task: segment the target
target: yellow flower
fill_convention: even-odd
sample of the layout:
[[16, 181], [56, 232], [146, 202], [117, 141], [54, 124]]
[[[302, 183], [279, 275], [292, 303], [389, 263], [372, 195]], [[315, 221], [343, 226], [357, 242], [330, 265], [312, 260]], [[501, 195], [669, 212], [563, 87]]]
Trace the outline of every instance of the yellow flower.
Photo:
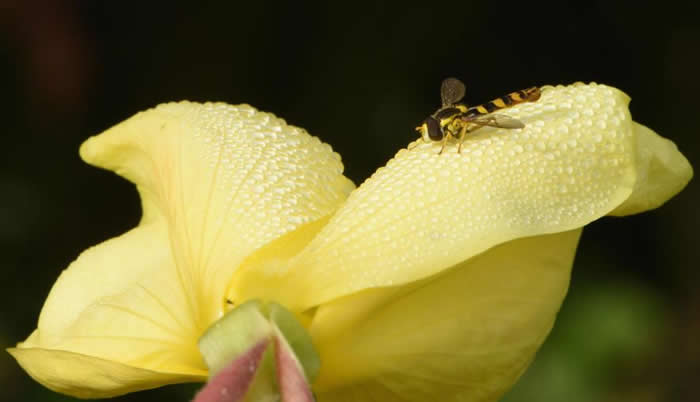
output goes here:
[[460, 155], [454, 145], [438, 156], [439, 144], [421, 143], [410, 151], [403, 150], [357, 189], [342, 175], [341, 159], [319, 140], [273, 116], [243, 105], [171, 103], [143, 112], [83, 143], [80, 154], [88, 163], [114, 171], [136, 185], [142, 200], [143, 218], [135, 229], [83, 252], [58, 278], [40, 314], [37, 330], [10, 352], [31, 376], [52, 390], [80, 397], [105, 397], [171, 383], [206, 380], [209, 372], [197, 347], [198, 338], [230, 308], [251, 299], [273, 300], [299, 315], [321, 356], [321, 372], [313, 387], [320, 401], [491, 401], [503, 394], [524, 371], [548, 333], [567, 290], [574, 253], [582, 226], [605, 215], [626, 215], [658, 207], [683, 188], [693, 174], [689, 164], [672, 143], [630, 119], [627, 95], [605, 85], [546, 86], [539, 101], [516, 106], [504, 112], [526, 123], [522, 130], [479, 129], [465, 141]]

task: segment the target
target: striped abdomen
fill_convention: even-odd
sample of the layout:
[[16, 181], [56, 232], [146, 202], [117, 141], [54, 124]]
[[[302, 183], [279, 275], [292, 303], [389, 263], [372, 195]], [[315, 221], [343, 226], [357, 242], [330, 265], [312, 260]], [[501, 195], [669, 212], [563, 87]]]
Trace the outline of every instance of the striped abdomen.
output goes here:
[[481, 105], [470, 107], [465, 113], [466, 118], [479, 116], [492, 113], [498, 110], [507, 108], [521, 103], [537, 101], [540, 97], [541, 93], [539, 87], [533, 87], [526, 89], [510, 93], [510, 94], [500, 97]]

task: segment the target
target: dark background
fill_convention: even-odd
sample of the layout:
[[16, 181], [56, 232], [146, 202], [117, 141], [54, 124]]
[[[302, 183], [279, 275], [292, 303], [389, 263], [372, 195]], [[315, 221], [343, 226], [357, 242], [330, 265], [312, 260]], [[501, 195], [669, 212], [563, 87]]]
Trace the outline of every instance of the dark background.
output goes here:
[[[4, 348], [24, 339], [35, 328], [40, 308], [57, 275], [84, 249], [135, 226], [140, 216], [136, 192], [124, 179], [81, 163], [77, 152], [80, 142], [141, 110], [171, 100], [221, 101], [248, 104], [274, 113], [320, 137], [343, 156], [347, 175], [359, 184], [416, 136], [412, 128], [438, 105], [440, 80], [451, 75], [467, 82], [469, 103], [480, 103], [516, 89], [537, 85], [595, 81], [617, 87], [630, 94], [633, 118], [674, 141], [695, 167], [699, 167], [700, 29], [698, 2], [580, 2], [554, 5], [532, 2], [472, 1], [352, 5], [345, 2], [321, 3], [252, 1], [188, 4], [184, 2], [0, 1], [0, 257], [3, 278], [0, 284], [0, 341]], [[661, 209], [630, 218], [598, 220], [584, 231], [568, 297], [554, 331], [523, 380], [506, 396], [506, 402], [613, 401], [700, 401], [700, 316], [699, 195], [697, 180]], [[0, 399], [11, 401], [73, 401], [40, 387], [5, 353], [0, 358]], [[117, 401], [188, 400], [195, 386], [171, 386], [121, 397]]]

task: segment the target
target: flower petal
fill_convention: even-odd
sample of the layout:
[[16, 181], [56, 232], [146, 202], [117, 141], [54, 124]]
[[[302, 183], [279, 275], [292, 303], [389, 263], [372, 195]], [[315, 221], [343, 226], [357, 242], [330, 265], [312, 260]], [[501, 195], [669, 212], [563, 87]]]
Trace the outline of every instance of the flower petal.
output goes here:
[[342, 173], [343, 167], [339, 157], [328, 145], [268, 113], [262, 113], [247, 105], [201, 104], [183, 102], [162, 105], [137, 115], [85, 142], [81, 148], [81, 155], [89, 163], [112, 170], [134, 182], [142, 193], [148, 193], [167, 222], [174, 258], [198, 327], [204, 330], [223, 313], [225, 287], [242, 259], [261, 246], [304, 223], [316, 220], [334, 211], [345, 199], [354, 186]]
[[[143, 203], [143, 217], [138, 227], [125, 234], [86, 251], [63, 273], [54, 286], [42, 310], [37, 331], [12, 353], [22, 353], [22, 364], [33, 376], [49, 375], [43, 381], [74, 395], [108, 396], [131, 391], [139, 387], [176, 381], [206, 379], [207, 369], [197, 348], [197, 340], [208, 326], [222, 315], [225, 306], [224, 289], [242, 259], [257, 248], [307, 222], [311, 225], [337, 208], [354, 186], [343, 175], [339, 157], [317, 139], [273, 116], [248, 107], [219, 104], [183, 103], [163, 105], [139, 114], [85, 142], [80, 153], [88, 163], [113, 170], [136, 184]], [[33, 358], [55, 352], [54, 362], [64, 361], [65, 351], [80, 355], [81, 371], [94, 363], [98, 373], [108, 360], [127, 369], [114, 371], [115, 377], [124, 371], [128, 376], [107, 381], [84, 382], [77, 391], [73, 375], [59, 366], [50, 374], [43, 361]], [[135, 378], [150, 373], [156, 373], [153, 378]]]
[[[573, 260], [580, 230], [515, 240], [498, 246], [435, 277], [400, 287], [367, 290], [319, 307], [310, 329], [323, 361], [321, 374], [315, 386], [320, 402], [368, 400], [395, 401], [495, 401], [513, 384], [529, 364], [550, 330], [567, 290]], [[366, 307], [362, 313], [347, 315], [358, 304]]]
[[163, 385], [183, 382], [204, 381], [205, 377], [188, 375], [177, 373], [155, 372], [142, 368], [138, 368], [111, 361], [67, 351], [36, 348], [25, 349], [21, 348], [12, 348], [7, 351], [14, 356], [22, 367], [37, 381], [51, 390], [81, 398], [106, 398], [130, 392], [158, 387]]
[[[105, 397], [174, 382], [206, 380], [207, 371], [195, 343], [199, 334], [193, 322], [186, 319], [191, 315], [171, 254], [165, 226], [162, 221], [146, 219], [140, 226], [121, 236], [107, 241], [86, 251], [62, 273], [52, 289], [40, 316], [37, 330], [23, 343], [18, 344], [13, 354], [33, 377], [50, 388], [78, 396]], [[93, 375], [84, 375], [92, 369]]]
[[682, 190], [693, 176], [693, 171], [689, 162], [678, 150], [673, 142], [658, 135], [648, 128], [638, 123], [634, 123], [637, 142], [637, 178], [632, 195], [621, 205], [614, 210], [611, 215], [623, 216], [638, 213], [658, 207]]
[[519, 130], [483, 128], [470, 135], [464, 142], [460, 155], [452, 143], [443, 154], [437, 154], [441, 144], [420, 144], [411, 151], [404, 150], [357, 189], [307, 247], [290, 259], [260, 271], [246, 261], [230, 292], [242, 300], [256, 297], [276, 300], [293, 310], [303, 310], [367, 288], [399, 285], [428, 277], [483, 252], [491, 247], [516, 238], [566, 231], [580, 227], [609, 213], [628, 199], [638, 181], [636, 130], [627, 108], [629, 98], [619, 90], [605, 86], [576, 84], [568, 87], [545, 87], [539, 102], [520, 104], [503, 112], [522, 121], [526, 128]]

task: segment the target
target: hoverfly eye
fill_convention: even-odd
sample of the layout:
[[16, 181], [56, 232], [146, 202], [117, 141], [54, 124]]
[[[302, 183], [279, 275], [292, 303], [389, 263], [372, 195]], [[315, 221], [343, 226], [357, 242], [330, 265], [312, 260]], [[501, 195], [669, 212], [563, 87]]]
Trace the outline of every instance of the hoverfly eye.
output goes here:
[[443, 137], [443, 133], [439, 123], [437, 120], [429, 116], [426, 120], [427, 129], [429, 138], [434, 141], [440, 141]]

